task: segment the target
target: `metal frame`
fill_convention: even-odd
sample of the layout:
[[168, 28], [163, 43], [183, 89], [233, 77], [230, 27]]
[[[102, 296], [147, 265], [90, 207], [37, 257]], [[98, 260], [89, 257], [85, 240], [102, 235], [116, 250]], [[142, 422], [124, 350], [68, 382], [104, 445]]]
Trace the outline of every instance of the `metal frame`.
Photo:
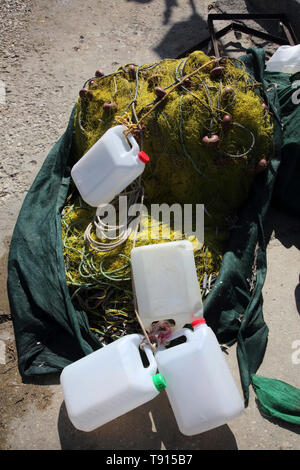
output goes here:
[[[210, 36], [192, 48], [181, 54], [178, 58], [181, 58], [196, 50], [201, 50], [208, 45], [211, 40], [212, 43], [215, 57], [220, 57], [220, 54], [218, 44], [218, 39], [222, 37], [231, 31], [236, 31], [243, 32], [280, 45], [294, 45], [298, 44], [298, 40], [288, 19], [285, 14], [228, 14], [223, 13], [221, 14], [209, 14], [207, 22]], [[286, 38], [272, 35], [249, 27], [242, 23], [233, 22], [219, 31], [215, 31], [213, 22], [217, 20], [268, 20], [277, 21], [282, 27], [285, 34]]]

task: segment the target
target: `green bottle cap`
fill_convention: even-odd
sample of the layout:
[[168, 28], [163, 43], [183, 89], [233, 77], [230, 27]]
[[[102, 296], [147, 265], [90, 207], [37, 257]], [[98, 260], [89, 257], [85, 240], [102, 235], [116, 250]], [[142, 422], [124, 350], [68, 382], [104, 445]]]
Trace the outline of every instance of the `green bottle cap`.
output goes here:
[[165, 379], [162, 374], [159, 373], [152, 376], [153, 382], [157, 390], [160, 391], [164, 390], [166, 387], [166, 383]]

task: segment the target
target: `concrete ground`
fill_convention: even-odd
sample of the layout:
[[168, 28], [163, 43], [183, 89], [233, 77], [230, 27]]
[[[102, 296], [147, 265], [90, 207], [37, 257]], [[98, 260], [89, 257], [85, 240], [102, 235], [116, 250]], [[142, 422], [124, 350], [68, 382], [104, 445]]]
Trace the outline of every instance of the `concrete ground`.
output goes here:
[[[99, 68], [108, 73], [129, 62], [148, 63], [160, 57], [175, 57], [207, 37], [208, 33], [206, 22], [208, 12], [246, 12], [257, 7], [261, 13], [261, 2], [189, 0], [86, 0], [3, 0], [0, 4], [0, 133], [1, 137], [0, 156], [0, 257], [0, 450], [63, 449], [121, 449], [177, 450], [203, 449], [292, 450], [300, 449], [299, 428], [285, 423], [273, 422], [261, 416], [256, 403], [254, 391], [250, 392], [250, 403], [243, 415], [226, 425], [194, 437], [183, 436], [178, 430], [164, 392], [151, 402], [89, 434], [78, 431], [71, 425], [66, 413], [58, 376], [37, 378], [31, 383], [23, 383], [18, 372], [14, 338], [6, 291], [7, 258], [12, 231], [24, 197], [50, 149], [65, 129], [72, 108], [82, 84]], [[266, 354], [258, 374], [276, 378], [300, 388], [300, 282], [299, 277], [300, 255], [300, 221], [271, 208], [267, 217], [266, 231], [270, 241], [268, 245], [268, 271], [264, 291], [264, 316], [270, 331]], [[233, 34], [221, 42], [226, 54], [240, 55], [246, 47], [259, 43], [253, 38], [236, 38]], [[226, 357], [237, 383], [240, 382], [234, 346]], [[297, 29], [299, 2], [285, 2], [285, 11], [290, 13]], [[280, 11], [280, 2], [273, 2], [273, 11]], [[263, 30], [271, 30], [267, 24], [259, 24]], [[267, 0], [264, 7], [270, 12], [270, 6]], [[271, 52], [268, 44], [261, 44]]]

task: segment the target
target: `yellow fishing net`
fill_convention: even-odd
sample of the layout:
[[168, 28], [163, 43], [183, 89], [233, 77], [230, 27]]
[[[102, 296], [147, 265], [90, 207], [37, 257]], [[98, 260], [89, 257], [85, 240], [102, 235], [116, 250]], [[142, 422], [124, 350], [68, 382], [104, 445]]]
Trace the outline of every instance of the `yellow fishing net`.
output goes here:
[[[142, 177], [125, 191], [149, 208], [153, 204], [205, 204], [204, 245], [192, 237], [199, 285], [204, 298], [210, 292], [219, 270], [231, 227], [235, 221], [237, 211], [247, 198], [256, 173], [265, 169], [272, 154], [272, 118], [259, 93], [261, 85], [254, 81], [239, 60], [226, 58], [216, 59], [198, 51], [183, 59], [167, 59], [144, 65], [129, 64], [108, 75], [99, 71], [83, 85], [77, 104], [73, 141], [74, 164], [111, 126], [124, 124], [150, 158]], [[92, 328], [103, 342], [109, 342], [125, 334], [139, 330], [133, 306], [130, 265], [130, 253], [133, 246], [175, 240], [178, 234], [173, 226], [167, 227], [150, 216], [147, 222], [158, 226], [160, 240], [149, 238], [148, 233], [124, 232], [120, 236], [121, 242], [115, 246], [105, 239], [95, 223], [96, 210], [83, 202], [72, 182], [69, 196], [64, 208], [62, 218], [63, 248], [67, 280], [72, 298], [77, 307], [86, 311]]]

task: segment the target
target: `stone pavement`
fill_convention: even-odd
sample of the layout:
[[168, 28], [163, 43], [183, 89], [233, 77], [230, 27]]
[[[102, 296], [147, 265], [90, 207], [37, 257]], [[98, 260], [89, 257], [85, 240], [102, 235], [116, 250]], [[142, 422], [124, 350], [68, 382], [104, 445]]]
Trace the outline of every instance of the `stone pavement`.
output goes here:
[[[5, 0], [0, 7], [1, 40], [0, 45], [0, 117], [1, 121], [0, 174], [0, 210], [2, 223], [0, 229], [0, 423], [0, 449], [118, 449], [182, 450], [197, 449], [255, 449], [294, 450], [300, 448], [299, 430], [291, 425], [268, 420], [261, 416], [256, 404], [253, 389], [250, 394], [250, 404], [242, 416], [224, 426], [194, 437], [180, 435], [164, 393], [149, 403], [91, 433], [84, 433], [74, 429], [67, 417], [58, 376], [38, 378], [31, 383], [22, 383], [18, 372], [14, 337], [6, 293], [6, 267], [9, 244], [13, 228], [24, 197], [50, 149], [65, 129], [71, 110], [84, 81], [100, 67], [107, 73], [126, 63], [148, 63], [161, 57], [175, 57], [207, 37], [208, 33], [206, 21], [208, 13], [233, 12], [262, 11], [262, 1], [227, 1], [211, 2], [204, 0], [89, 0], [85, 2], [74, 0], [31, 1]], [[268, 272], [263, 292], [265, 319], [270, 331], [266, 355], [258, 373], [280, 379], [299, 388], [300, 354], [300, 288], [299, 277], [300, 255], [300, 221], [272, 209], [268, 215], [266, 229], [270, 241], [268, 247]], [[237, 39], [233, 34], [222, 41], [222, 47], [226, 54], [240, 55], [247, 47], [260, 42], [244, 35]], [[299, 2], [289, 1], [287, 10], [299, 35]], [[239, 385], [239, 374], [234, 346], [226, 357], [236, 380]], [[280, 11], [283, 2], [264, 1], [265, 11]], [[259, 24], [263, 30], [271, 30], [269, 24]], [[263, 44], [271, 52], [275, 49]]]

